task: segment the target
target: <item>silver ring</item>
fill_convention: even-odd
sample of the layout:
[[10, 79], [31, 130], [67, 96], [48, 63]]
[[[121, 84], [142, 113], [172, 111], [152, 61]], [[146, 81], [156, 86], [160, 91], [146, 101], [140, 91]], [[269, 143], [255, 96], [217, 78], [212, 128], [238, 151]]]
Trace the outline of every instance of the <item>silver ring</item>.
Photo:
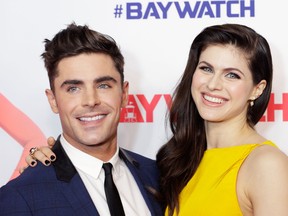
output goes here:
[[37, 147], [34, 147], [30, 148], [29, 152], [30, 156], [34, 157], [32, 156], [34, 155], [37, 150], [38, 152], [38, 148]]

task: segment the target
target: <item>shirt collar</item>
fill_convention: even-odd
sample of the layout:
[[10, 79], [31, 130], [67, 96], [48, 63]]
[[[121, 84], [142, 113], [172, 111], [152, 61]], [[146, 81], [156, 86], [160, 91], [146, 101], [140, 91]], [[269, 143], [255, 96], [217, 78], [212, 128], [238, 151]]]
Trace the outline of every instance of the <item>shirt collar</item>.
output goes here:
[[[63, 147], [66, 153], [69, 157], [75, 168], [80, 170], [96, 179], [99, 178], [100, 173], [102, 169], [102, 166], [104, 162], [76, 148], [69, 143], [68, 142], [64, 137], [65, 136], [61, 135], [60, 140]], [[110, 160], [105, 162], [110, 162], [113, 166], [116, 173], [119, 174], [120, 168], [120, 166], [119, 147], [117, 146], [116, 152]]]

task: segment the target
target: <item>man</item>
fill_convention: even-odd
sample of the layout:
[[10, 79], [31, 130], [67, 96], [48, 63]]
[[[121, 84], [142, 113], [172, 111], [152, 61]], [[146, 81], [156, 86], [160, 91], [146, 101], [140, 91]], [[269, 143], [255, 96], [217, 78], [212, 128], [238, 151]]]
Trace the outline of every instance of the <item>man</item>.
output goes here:
[[48, 168], [41, 164], [32, 169], [28, 167], [21, 176], [2, 187], [0, 191], [0, 209], [1, 215], [82, 215], [109, 215], [111, 210], [108, 206], [104, 186], [105, 175], [102, 167], [103, 163], [109, 162], [113, 165], [112, 172], [113, 178], [118, 189], [124, 210], [126, 215], [163, 215], [163, 209], [152, 193], [158, 190], [158, 174], [155, 161], [118, 147], [117, 140], [117, 129], [119, 122], [121, 108], [127, 105], [129, 84], [124, 79], [123, 69], [124, 65], [124, 59], [115, 41], [110, 37], [89, 29], [88, 26], [78, 26], [72, 23], [65, 29], [56, 34], [52, 40], [45, 39], [45, 51], [42, 55], [48, 73], [50, 88], [45, 91], [52, 111], [59, 115], [63, 132], [58, 138], [52, 149], [57, 158]]

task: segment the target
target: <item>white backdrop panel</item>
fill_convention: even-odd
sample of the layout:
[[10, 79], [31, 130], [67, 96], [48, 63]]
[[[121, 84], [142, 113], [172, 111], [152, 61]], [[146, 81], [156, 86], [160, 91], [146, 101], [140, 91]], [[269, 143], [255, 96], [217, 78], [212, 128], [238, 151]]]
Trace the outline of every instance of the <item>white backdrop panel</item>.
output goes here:
[[[34, 0], [10, 0], [0, 2], [0, 20], [1, 24], [0, 37], [0, 76], [0, 92], [33, 121], [37, 124], [46, 136], [57, 136], [61, 131], [58, 117], [51, 112], [44, 91], [48, 86], [48, 79], [40, 55], [43, 51], [43, 38], [51, 38], [60, 30], [73, 21], [79, 24], [86, 24], [98, 31], [111, 35], [119, 44], [126, 60], [125, 71], [125, 79], [130, 82], [130, 95], [134, 98], [143, 118], [144, 122], [121, 123], [119, 130], [119, 145], [154, 159], [158, 148], [167, 140], [170, 132], [165, 130], [164, 119], [167, 106], [163, 95], [171, 93], [185, 66], [190, 45], [194, 37], [205, 27], [209, 25], [233, 22], [248, 25], [266, 37], [271, 46], [274, 63], [274, 82], [273, 93], [275, 97], [275, 103], [282, 104], [280, 110], [274, 110], [274, 106], [269, 107], [275, 115], [274, 119], [259, 123], [257, 127], [267, 138], [273, 140], [284, 152], [288, 153], [286, 141], [288, 137], [287, 129], [288, 115], [288, 90], [287, 55], [288, 41], [283, 31], [287, 18], [285, 1], [276, 0], [272, 1], [236, 1], [231, 10], [226, 10], [231, 1], [222, 1], [221, 10], [217, 11], [211, 1], [187, 1], [193, 10], [197, 2], [203, 6], [204, 2], [211, 7], [213, 13], [219, 12], [219, 17], [211, 17], [208, 13], [202, 15], [196, 9], [198, 18], [188, 17], [180, 18], [176, 8], [177, 3], [184, 8], [184, 1], [140, 1], [108, 0], [104, 1], [90, 0], [52, 0], [48, 1]], [[0, 127], [0, 186], [7, 182], [21, 155], [23, 147], [19, 144]], [[251, 17], [249, 12], [243, 17], [227, 17], [227, 11], [238, 13], [241, 3], [250, 4], [255, 4], [255, 16]], [[156, 95], [160, 95], [159, 101], [155, 107], [154, 111], [147, 116], [146, 109], [138, 99], [137, 95], [143, 95], [149, 103]], [[115, 18], [114, 14], [116, 5], [123, 7], [123, 14], [119, 17]], [[165, 14], [160, 8], [160, 4], [166, 6], [172, 4]], [[134, 13], [128, 11], [128, 4], [133, 5]], [[282, 98], [286, 97], [286, 105]], [[208, 6], [204, 11], [208, 12]], [[140, 4], [142, 9], [137, 8]], [[143, 17], [146, 12], [147, 18]], [[136, 19], [128, 18], [132, 16]]]

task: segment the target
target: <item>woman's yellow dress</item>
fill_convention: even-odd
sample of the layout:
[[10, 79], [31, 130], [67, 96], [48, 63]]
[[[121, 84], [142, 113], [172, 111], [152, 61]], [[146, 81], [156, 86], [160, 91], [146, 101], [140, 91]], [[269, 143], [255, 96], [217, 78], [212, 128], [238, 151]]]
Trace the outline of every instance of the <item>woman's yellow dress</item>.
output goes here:
[[[242, 216], [242, 214], [237, 200], [236, 187], [237, 174], [243, 162], [252, 151], [257, 147], [264, 144], [275, 146], [277, 146], [270, 141], [266, 141], [261, 144], [248, 144], [230, 147], [209, 149], [205, 151], [204, 156], [195, 174], [182, 191], [180, 195], [180, 207], [179, 216]], [[174, 216], [178, 215], [174, 211]], [[166, 216], [167, 214], [167, 208], [166, 210]]]

